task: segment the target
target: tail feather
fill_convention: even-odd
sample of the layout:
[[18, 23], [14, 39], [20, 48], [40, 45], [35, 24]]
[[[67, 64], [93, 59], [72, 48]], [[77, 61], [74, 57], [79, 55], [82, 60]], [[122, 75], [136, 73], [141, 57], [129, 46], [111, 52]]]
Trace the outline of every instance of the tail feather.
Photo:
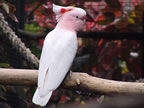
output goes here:
[[39, 94], [39, 90], [37, 89], [33, 97], [32, 102], [38, 105], [42, 106], [46, 106], [46, 105], [48, 102], [52, 94], [52, 91], [49, 92], [46, 96], [42, 96], [42, 98]]

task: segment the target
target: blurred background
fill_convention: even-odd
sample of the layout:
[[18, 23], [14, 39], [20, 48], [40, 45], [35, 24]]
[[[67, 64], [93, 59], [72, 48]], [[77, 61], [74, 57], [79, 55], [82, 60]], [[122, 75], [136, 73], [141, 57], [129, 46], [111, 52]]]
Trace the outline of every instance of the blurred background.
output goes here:
[[[80, 7], [86, 10], [87, 14], [87, 20], [83, 30], [78, 33], [78, 49], [76, 57], [71, 68], [72, 72], [84, 72], [96, 77], [114, 80], [122, 81], [139, 82], [143, 82], [144, 72], [144, 42], [143, 38], [144, 32], [144, 0], [0, 0], [0, 11], [11, 28], [32, 52], [36, 57], [40, 58], [42, 48], [44, 39], [47, 33], [53, 29], [56, 25], [55, 15], [52, 11], [52, 5], [53, 3], [58, 5]], [[89, 105], [94, 105], [90, 103], [100, 103], [103, 96], [100, 94], [85, 93], [78, 91], [73, 91], [67, 90], [59, 89], [54, 92], [49, 105], [46, 107], [50, 108], [75, 107], [90, 107]], [[5, 86], [0, 85], [0, 108], [39, 108], [39, 106], [33, 105], [31, 101], [33, 94], [35, 91], [36, 87]], [[36, 69], [39, 67], [32, 67], [15, 48], [12, 44], [3, 37], [0, 32], [0, 68], [32, 69]], [[96, 106], [91, 106], [92, 108]]]

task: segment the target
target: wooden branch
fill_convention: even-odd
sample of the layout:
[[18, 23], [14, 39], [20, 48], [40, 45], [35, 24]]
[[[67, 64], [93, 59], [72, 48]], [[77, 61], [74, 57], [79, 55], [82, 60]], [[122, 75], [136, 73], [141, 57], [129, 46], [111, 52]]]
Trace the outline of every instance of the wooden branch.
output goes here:
[[21, 29], [18, 29], [18, 32], [19, 34], [24, 36], [29, 39], [36, 40], [40, 39], [45, 38], [45, 36], [48, 34], [44, 32], [39, 32], [35, 33], [26, 31]]
[[[110, 94], [114, 93], [119, 94], [121, 93], [126, 94], [144, 94], [144, 83], [128, 82], [124, 82], [108, 80], [94, 77], [89, 75], [85, 73], [81, 73], [73, 72], [71, 78], [69, 78], [67, 77], [64, 81], [61, 87], [64, 88], [73, 90], [77, 90], [89, 92], [98, 93]], [[4, 69], [0, 68], [0, 84], [7, 85], [22, 85], [31, 86], [36, 85], [37, 81], [37, 70], [33, 70], [17, 69]]]
[[[139, 40], [143, 40], [143, 37], [144, 33], [142, 32], [105, 32], [93, 31], [89, 31], [87, 32], [78, 32], [78, 37], [85, 38], [89, 38], [96, 39], [101, 38], [114, 40], [115, 39], [128, 39], [135, 40], [135, 39]], [[18, 30], [19, 34], [25, 36], [25, 38], [31, 39], [33, 40], [37, 40], [42, 38], [46, 38], [44, 37], [46, 36], [48, 32], [50, 32], [52, 29], [48, 29], [48, 31], [47, 33], [45, 32], [40, 32], [34, 33], [19, 29]]]

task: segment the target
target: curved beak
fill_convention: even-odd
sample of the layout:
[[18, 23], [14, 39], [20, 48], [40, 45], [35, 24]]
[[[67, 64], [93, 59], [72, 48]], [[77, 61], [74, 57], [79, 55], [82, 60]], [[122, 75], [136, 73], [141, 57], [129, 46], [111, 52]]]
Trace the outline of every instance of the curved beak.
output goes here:
[[87, 18], [88, 17], [84, 16], [79, 19], [83, 20], [84, 24], [85, 23]]

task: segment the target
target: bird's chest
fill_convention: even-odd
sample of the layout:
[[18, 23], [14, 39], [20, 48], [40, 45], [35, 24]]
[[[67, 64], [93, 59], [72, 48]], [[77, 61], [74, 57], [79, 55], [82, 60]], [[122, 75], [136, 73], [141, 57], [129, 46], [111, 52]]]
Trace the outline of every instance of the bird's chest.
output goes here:
[[71, 49], [76, 50], [77, 50], [77, 37], [72, 35], [70, 36], [64, 36], [66, 35], [59, 37], [59, 38], [56, 44], [57, 44], [57, 47], [61, 48], [67, 51], [71, 51]]

